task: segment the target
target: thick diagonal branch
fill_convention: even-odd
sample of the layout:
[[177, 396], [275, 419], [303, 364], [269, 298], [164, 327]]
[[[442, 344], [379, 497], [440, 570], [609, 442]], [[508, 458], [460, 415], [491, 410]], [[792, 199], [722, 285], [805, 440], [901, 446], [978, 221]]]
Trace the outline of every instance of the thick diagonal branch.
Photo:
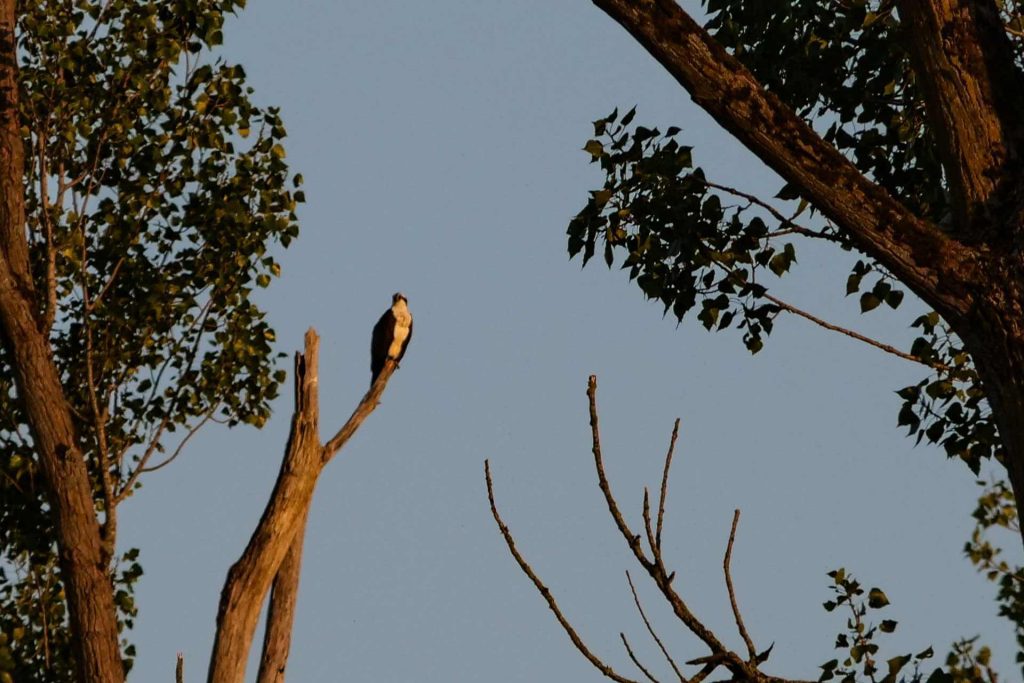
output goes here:
[[882, 188], [871, 181], [774, 94], [765, 90], [752, 73], [730, 54], [672, 0], [592, 0], [598, 6], [630, 32], [688, 91], [696, 103], [777, 173], [800, 189], [801, 194], [846, 233], [861, 249], [880, 262], [948, 320], [960, 320], [971, 306], [970, 285], [979, 277], [969, 251], [911, 212]]

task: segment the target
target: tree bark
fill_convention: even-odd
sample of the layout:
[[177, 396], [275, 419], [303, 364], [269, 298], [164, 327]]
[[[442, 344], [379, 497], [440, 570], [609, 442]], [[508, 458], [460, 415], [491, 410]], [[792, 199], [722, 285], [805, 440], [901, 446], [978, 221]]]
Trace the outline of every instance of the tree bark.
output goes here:
[[261, 607], [273, 580], [304, 527], [316, 482], [323, 468], [377, 406], [387, 383], [397, 367], [395, 361], [388, 359], [383, 370], [340, 431], [322, 447], [319, 442], [318, 369], [319, 339], [314, 329], [306, 332], [304, 354], [296, 354], [295, 371], [296, 405], [291, 431], [281, 469], [266, 508], [242, 556], [230, 569], [222, 591], [215, 638], [208, 676], [208, 683], [242, 683]]
[[101, 550], [101, 538], [87, 468], [41, 318], [29, 266], [24, 213], [24, 158], [18, 110], [17, 56], [15, 39], [16, 1], [2, 0], [0, 7], [0, 213], [0, 334], [12, 364], [18, 396], [25, 410], [55, 524], [62, 580], [66, 593], [78, 680], [90, 683], [116, 683], [124, 680], [112, 586]]
[[927, 110], [949, 183], [959, 236], [973, 239], [982, 238], [993, 217], [986, 206], [1007, 171], [1007, 162], [1018, 155], [1021, 131], [1019, 118], [1023, 103], [1020, 78], [1014, 65], [1013, 50], [994, 3], [974, 0], [899, 0], [899, 13]]
[[979, 275], [974, 254], [919, 217], [870, 180], [773, 93], [767, 91], [740, 61], [732, 56], [672, 0], [592, 0], [629, 32], [690, 94], [694, 101], [766, 164], [800, 189], [802, 195], [849, 235], [862, 250], [880, 262], [948, 320], [961, 320], [972, 304], [972, 290], [969, 286]]
[[274, 579], [271, 590], [257, 683], [284, 683], [287, 663], [290, 651], [290, 646], [300, 575], [304, 538], [308, 515], [308, 510]]

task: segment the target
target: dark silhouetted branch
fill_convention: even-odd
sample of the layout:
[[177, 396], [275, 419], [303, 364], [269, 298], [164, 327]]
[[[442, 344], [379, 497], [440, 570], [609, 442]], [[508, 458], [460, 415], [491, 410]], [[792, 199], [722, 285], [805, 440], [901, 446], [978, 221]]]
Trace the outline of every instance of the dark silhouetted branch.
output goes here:
[[651, 683], [659, 683], [659, 682], [638, 659], [632, 649], [624, 633], [620, 632], [620, 638], [629, 657]]
[[740, 515], [740, 509], [735, 509], [725, 555], [723, 561], [723, 570], [731, 607], [737, 628], [747, 647], [751, 663], [756, 663], [758, 656], [755, 646], [744, 624], [736, 599], [731, 573], [731, 559], [735, 536]]
[[578, 651], [596, 668], [607, 677], [620, 683], [638, 683], [620, 675], [593, 653], [589, 649], [563, 614], [551, 592], [534, 571], [517, 549], [513, 536], [503, 521], [497, 509], [493, 491], [493, 485], [488, 460], [485, 460], [485, 477], [489, 502], [492, 515], [513, 557], [547, 603], [550, 609]]
[[678, 417], [675, 421], [669, 447], [666, 455], [661, 484], [657, 517], [656, 535], [655, 535], [656, 545], [660, 552], [666, 498], [667, 497], [669, 474], [680, 424]]
[[783, 310], [803, 318], [823, 328], [840, 333], [903, 359], [924, 365], [940, 371], [948, 371], [949, 367], [943, 364], [930, 362], [918, 357], [900, 350], [888, 344], [883, 343], [854, 331], [828, 322], [771, 295], [765, 293], [764, 298], [770, 301]]
[[629, 571], [627, 569], [626, 576], [636, 607], [648, 632], [663, 654], [681, 683], [689, 683], [679, 669], [674, 660], [653, 628], [644, 610], [640, 601]]
[[[668, 477], [679, 425], [676, 421], [665, 463], [656, 527], [652, 523], [649, 491], [644, 490], [643, 521], [652, 556], [646, 557], [640, 537], [632, 532], [611, 492], [611, 487], [604, 470], [596, 397], [597, 381], [594, 375], [588, 381], [588, 395], [593, 452], [599, 487], [603, 494], [610, 514], [637, 561], [649, 575], [676, 616], [690, 632], [708, 648], [708, 654], [686, 662], [702, 668], [689, 679], [683, 674], [656, 633], [641, 604], [630, 574], [626, 575], [635, 603], [647, 630], [671, 666], [680, 683], [700, 683], [718, 668], [726, 668], [731, 675], [731, 680], [761, 683], [807, 683], [773, 676], [758, 669], [770, 651], [758, 655], [741, 617], [732, 583], [730, 563], [739, 513], [735, 514], [724, 561], [725, 576], [733, 614], [750, 656], [748, 660], [724, 646], [714, 633], [694, 614], [672, 585], [675, 574], [666, 568], [662, 553], [660, 533], [663, 523]], [[544, 598], [577, 649], [603, 674], [618, 681], [626, 680], [590, 651], [560, 610], [551, 593], [516, 548], [514, 538], [498, 513], [494, 498], [489, 462], [485, 461], [485, 479], [492, 514], [514, 559]], [[640, 663], [624, 634], [619, 634], [628, 655], [649, 681], [657, 679]]]

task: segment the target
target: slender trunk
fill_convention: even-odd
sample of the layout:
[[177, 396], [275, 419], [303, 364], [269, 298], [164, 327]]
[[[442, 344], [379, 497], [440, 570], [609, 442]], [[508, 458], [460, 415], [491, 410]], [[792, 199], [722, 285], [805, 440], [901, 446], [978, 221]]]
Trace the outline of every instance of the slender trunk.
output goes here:
[[54, 517], [62, 580], [66, 592], [78, 679], [88, 683], [116, 683], [124, 680], [112, 587], [101, 549], [100, 528], [96, 517], [91, 484], [46, 333], [41, 324], [29, 267], [24, 212], [24, 156], [18, 114], [18, 86], [15, 36], [16, 0], [1, 0], [0, 5], [0, 196], [0, 333], [12, 366], [18, 397], [24, 408], [47, 491], [47, 499]]
[[291, 637], [300, 576], [304, 537], [309, 510], [304, 518], [284, 560], [279, 568], [272, 585], [257, 683], [284, 683], [287, 663], [290, 651]]
[[297, 356], [295, 366], [296, 407], [285, 455], [275, 487], [267, 506], [242, 556], [230, 569], [222, 592], [215, 638], [208, 676], [208, 683], [241, 683], [244, 679], [248, 655], [264, 599], [298, 532], [302, 531], [318, 475], [323, 466], [319, 439], [318, 378], [318, 356], [319, 338], [311, 329], [306, 335], [304, 353]]

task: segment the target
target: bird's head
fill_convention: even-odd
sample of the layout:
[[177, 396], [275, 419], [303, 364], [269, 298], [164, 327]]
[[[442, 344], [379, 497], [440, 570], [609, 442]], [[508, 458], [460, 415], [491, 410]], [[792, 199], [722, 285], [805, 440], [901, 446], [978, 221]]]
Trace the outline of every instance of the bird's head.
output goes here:
[[407, 299], [402, 293], [398, 292], [393, 295], [393, 305], [398, 303], [400, 301], [407, 303]]

